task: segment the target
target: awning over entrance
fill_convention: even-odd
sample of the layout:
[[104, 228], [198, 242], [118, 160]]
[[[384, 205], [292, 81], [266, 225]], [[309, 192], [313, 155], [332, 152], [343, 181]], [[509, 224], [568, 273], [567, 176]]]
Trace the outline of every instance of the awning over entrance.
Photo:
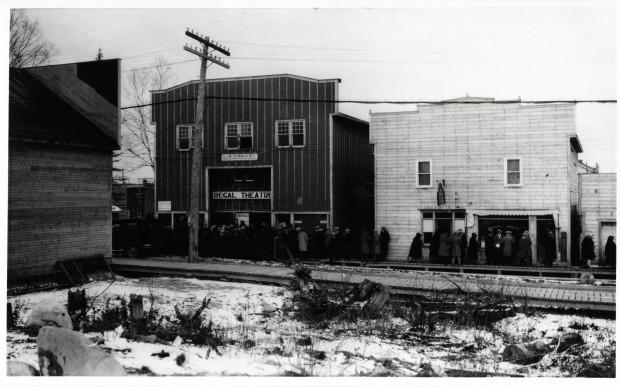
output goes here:
[[556, 226], [559, 225], [559, 210], [547, 209], [533, 209], [529, 210], [507, 209], [502, 210], [486, 209], [468, 209], [466, 213], [479, 216], [537, 216], [552, 215]]

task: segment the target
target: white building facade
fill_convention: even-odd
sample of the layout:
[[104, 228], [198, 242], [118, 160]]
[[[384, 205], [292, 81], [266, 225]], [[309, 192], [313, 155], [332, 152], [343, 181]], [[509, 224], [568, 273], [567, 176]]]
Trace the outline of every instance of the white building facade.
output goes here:
[[[578, 155], [582, 149], [576, 134], [574, 104], [525, 105], [518, 103], [495, 104], [491, 98], [464, 98], [437, 105], [420, 105], [417, 111], [370, 114], [370, 139], [375, 155], [375, 225], [386, 227], [391, 235], [388, 260], [406, 260], [413, 235], [423, 233], [425, 242], [424, 257], [428, 259], [431, 236], [439, 228], [451, 233], [461, 228], [469, 237], [475, 232], [482, 249], [485, 235], [498, 229], [512, 230], [515, 235], [528, 230], [532, 238], [534, 262], [542, 262], [545, 247], [538, 241], [551, 229], [556, 235], [557, 265], [569, 265], [580, 236], [571, 230], [579, 220], [578, 209]], [[479, 262], [484, 262], [484, 253], [481, 248]]]

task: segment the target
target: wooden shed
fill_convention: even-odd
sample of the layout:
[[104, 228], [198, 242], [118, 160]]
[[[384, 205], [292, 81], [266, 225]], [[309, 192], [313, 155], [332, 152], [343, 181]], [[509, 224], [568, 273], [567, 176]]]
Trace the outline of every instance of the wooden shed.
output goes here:
[[111, 219], [112, 151], [119, 148], [120, 98], [119, 90], [120, 60], [99, 61], [10, 70], [9, 91], [9, 164], [8, 196], [8, 280], [56, 271], [58, 260], [98, 254], [111, 255]]

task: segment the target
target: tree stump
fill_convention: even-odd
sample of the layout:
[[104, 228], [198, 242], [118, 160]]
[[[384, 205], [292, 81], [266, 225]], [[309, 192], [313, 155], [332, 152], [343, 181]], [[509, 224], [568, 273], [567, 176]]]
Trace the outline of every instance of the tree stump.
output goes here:
[[132, 336], [139, 334], [144, 333], [146, 326], [144, 317], [143, 302], [143, 297], [140, 295], [130, 294], [129, 308], [130, 314], [130, 326]]
[[580, 345], [584, 344], [583, 338], [578, 333], [571, 333], [550, 339], [543, 339], [531, 343], [513, 344], [507, 346], [503, 353], [503, 360], [522, 365], [531, 364], [538, 361], [547, 354], [557, 349], [557, 352], [564, 352], [574, 345]]

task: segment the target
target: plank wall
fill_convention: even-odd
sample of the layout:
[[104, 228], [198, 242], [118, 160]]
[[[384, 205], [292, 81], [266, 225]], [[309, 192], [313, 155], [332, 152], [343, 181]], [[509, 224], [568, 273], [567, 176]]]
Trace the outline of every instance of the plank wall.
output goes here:
[[[569, 136], [575, 134], [574, 105], [536, 105], [530, 106], [489, 104], [463, 105], [420, 106], [418, 112], [371, 113], [371, 143], [375, 144], [375, 166], [376, 226], [386, 226], [392, 237], [389, 258], [397, 260], [405, 259], [413, 236], [422, 229], [421, 209], [474, 209], [518, 210], [539, 209], [560, 210], [560, 225], [563, 231], [569, 231], [569, 172]], [[522, 188], [508, 188], [504, 186], [504, 157], [522, 157]], [[416, 160], [432, 160], [432, 188], [416, 188]], [[444, 182], [446, 204], [438, 207], [436, 198], [438, 182]]]
[[55, 264], [57, 260], [96, 254], [111, 255], [111, 179], [112, 157], [111, 152], [98, 150], [27, 143], [11, 143], [9, 148], [8, 271], [9, 278], [45, 273], [56, 269]]
[[613, 220], [615, 221], [617, 213], [617, 177], [615, 173], [605, 173], [601, 174], [579, 174], [580, 196], [580, 212], [582, 215], [582, 229], [584, 234], [591, 234], [595, 245], [596, 258], [600, 257], [599, 224], [601, 220], [606, 221]]

